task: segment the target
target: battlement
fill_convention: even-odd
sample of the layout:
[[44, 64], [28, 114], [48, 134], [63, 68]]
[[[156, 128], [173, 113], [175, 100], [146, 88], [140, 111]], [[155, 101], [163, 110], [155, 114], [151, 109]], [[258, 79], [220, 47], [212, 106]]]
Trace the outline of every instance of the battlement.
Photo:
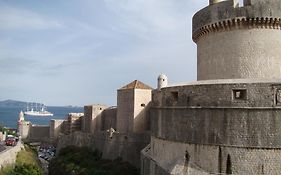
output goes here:
[[201, 10], [194, 15], [193, 20], [193, 38], [194, 42], [197, 42], [199, 38], [209, 33], [228, 30], [246, 28], [259, 28], [280, 29], [281, 23], [281, 0], [244, 0], [243, 4], [239, 4], [238, 0], [209, 0], [210, 5]]

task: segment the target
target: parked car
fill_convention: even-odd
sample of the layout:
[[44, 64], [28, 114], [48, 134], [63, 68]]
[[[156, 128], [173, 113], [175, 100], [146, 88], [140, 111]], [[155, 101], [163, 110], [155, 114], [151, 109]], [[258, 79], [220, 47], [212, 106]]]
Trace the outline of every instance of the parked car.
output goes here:
[[6, 146], [15, 146], [16, 144], [16, 139], [11, 137], [9, 138], [7, 138], [5, 142], [6, 144]]

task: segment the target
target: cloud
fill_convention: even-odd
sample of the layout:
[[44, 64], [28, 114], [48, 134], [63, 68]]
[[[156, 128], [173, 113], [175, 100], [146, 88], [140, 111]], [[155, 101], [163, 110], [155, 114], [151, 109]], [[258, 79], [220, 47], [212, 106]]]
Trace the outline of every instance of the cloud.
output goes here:
[[186, 15], [187, 10], [184, 7], [188, 8], [188, 2], [180, 2], [172, 0], [161, 0], [161, 2], [157, 0], [149, 0], [151, 1], [143, 0], [136, 0], [132, 1], [128, 0], [122, 0], [118, 1], [114, 0], [105, 0], [107, 7], [113, 11], [118, 17], [120, 21], [120, 26], [113, 26], [114, 30], [126, 31], [130, 31], [132, 33], [137, 34], [144, 39], [152, 39], [158, 37], [160, 38], [164, 34], [170, 33], [172, 38], [178, 31], [183, 31], [187, 22]]
[[15, 57], [6, 57], [4, 58], [0, 58], [0, 73], [3, 77], [4, 74], [5, 76], [10, 75], [18, 75], [22, 76], [23, 75], [34, 76], [38, 77], [38, 75], [46, 75], [50, 76], [59, 74], [60, 73], [65, 71], [66, 69], [74, 67], [78, 65], [79, 64], [69, 63], [57, 63], [53, 64], [47, 63], [42, 60], [40, 61], [36, 61], [31, 59]]
[[28, 10], [10, 7], [8, 6], [1, 6], [0, 9], [0, 29], [3, 30], [17, 29], [24, 30], [28, 30], [49, 29], [54, 29], [63, 27], [62, 23], [58, 21], [41, 15]]
[[[13, 88], [19, 93], [13, 96], [14, 92], [7, 90], [3, 93], [9, 93], [12, 98], [40, 97], [50, 104], [58, 103], [65, 104], [106, 103], [114, 104], [116, 97], [116, 89], [135, 79], [138, 79], [152, 86], [156, 84], [156, 79], [159, 73], [167, 74], [171, 82], [177, 82], [190, 80], [196, 78], [196, 48], [191, 39], [191, 19], [193, 14], [204, 6], [203, 1], [195, 0], [176, 1], [172, 0], [111, 0], [95, 1], [89, 0], [81, 1], [70, 0], [70, 2], [60, 1], [60, 3], [48, 3], [33, 1], [25, 2], [24, 5], [7, 2], [0, 6], [0, 75], [3, 87]], [[25, 85], [34, 84], [35, 81], [39, 87], [34, 90]], [[55, 86], [45, 86], [50, 84]]]
[[28, 72], [29, 70], [34, 68], [34, 66], [38, 63], [35, 61], [30, 59], [22, 58], [8, 57], [4, 57], [6, 58], [0, 58], [0, 72], [3, 76], [4, 73], [5, 75], [10, 74], [22, 74]]

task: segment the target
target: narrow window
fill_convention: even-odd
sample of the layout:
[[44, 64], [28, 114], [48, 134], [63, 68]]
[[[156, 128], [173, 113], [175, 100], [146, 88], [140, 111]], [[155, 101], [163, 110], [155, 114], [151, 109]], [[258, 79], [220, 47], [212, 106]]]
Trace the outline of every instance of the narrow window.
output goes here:
[[185, 159], [187, 163], [189, 162], [190, 158], [190, 156], [187, 150], [186, 149], [185, 155]]
[[219, 151], [218, 160], [218, 167], [219, 173], [222, 173], [222, 154], [221, 147], [219, 147]]
[[264, 165], [262, 165], [261, 168], [261, 174], [264, 174]]
[[246, 100], [247, 98], [247, 93], [246, 89], [234, 89], [233, 91], [233, 95], [232, 95], [234, 100]]
[[230, 155], [228, 153], [227, 159], [226, 170], [226, 174], [232, 174], [232, 164]]
[[178, 92], [174, 91], [176, 92], [171, 92], [171, 94], [174, 100], [177, 101], [178, 101]]

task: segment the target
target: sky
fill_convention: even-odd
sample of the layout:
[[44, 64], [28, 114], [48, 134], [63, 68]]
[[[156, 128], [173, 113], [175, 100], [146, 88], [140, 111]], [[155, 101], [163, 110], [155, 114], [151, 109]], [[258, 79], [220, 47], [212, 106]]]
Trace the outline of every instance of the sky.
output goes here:
[[208, 0], [51, 0], [45, 1], [41, 0], [0, 0], [0, 100], [10, 99], [33, 102], [34, 101], [43, 103], [47, 105], [75, 105], [82, 106], [90, 104], [99, 104], [116, 105], [116, 99], [117, 89], [136, 79], [156, 88], [158, 75], [162, 73], [167, 74], [170, 84], [188, 82], [196, 80], [196, 44], [191, 40], [192, 22], [192, 16], [197, 11], [208, 5]]

